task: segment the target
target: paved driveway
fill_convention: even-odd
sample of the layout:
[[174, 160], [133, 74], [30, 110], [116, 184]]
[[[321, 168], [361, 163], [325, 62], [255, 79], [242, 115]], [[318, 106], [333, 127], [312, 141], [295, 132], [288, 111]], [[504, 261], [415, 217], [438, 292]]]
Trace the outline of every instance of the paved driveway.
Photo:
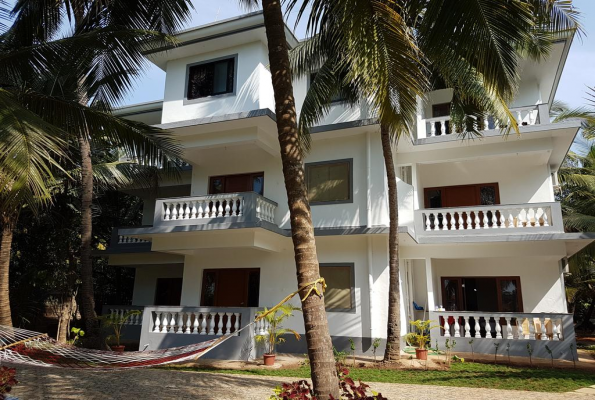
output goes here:
[[[21, 382], [14, 389], [12, 394], [23, 400], [52, 399], [117, 399], [134, 400], [162, 399], [249, 400], [255, 399], [267, 400], [273, 388], [281, 382], [292, 380], [274, 377], [202, 373], [145, 369], [141, 369], [101, 372], [85, 370], [74, 370], [17, 366], [17, 379]], [[378, 383], [371, 383], [372, 388], [390, 399], [507, 399], [538, 399], [542, 400], [559, 399], [595, 399], [595, 396], [576, 393], [555, 394], [484, 389]]]

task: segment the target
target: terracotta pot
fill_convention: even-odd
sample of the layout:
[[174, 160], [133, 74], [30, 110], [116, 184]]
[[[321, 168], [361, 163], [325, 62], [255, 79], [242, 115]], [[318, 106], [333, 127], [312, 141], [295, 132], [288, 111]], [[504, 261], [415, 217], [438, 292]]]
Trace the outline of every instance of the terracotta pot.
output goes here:
[[416, 358], [420, 360], [427, 360], [428, 349], [421, 349], [417, 348], [416, 351]]
[[111, 346], [112, 351], [119, 352], [117, 353], [122, 353], [124, 352], [125, 346], [124, 345], [120, 345], [118, 346]]
[[275, 361], [275, 354], [264, 354], [263, 357], [265, 366], [273, 366]]

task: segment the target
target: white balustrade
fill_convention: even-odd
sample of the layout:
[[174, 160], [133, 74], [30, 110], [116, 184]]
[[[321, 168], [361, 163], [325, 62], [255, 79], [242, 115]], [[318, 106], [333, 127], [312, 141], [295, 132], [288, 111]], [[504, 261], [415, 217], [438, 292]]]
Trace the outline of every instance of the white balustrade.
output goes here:
[[480, 206], [417, 210], [416, 213], [420, 214], [421, 221], [419, 226], [426, 232], [467, 231], [475, 230], [518, 229], [528, 230], [538, 228], [547, 228], [552, 226], [552, 205], [558, 203], [537, 203], [535, 204]]
[[[108, 310], [110, 315], [113, 316], [118, 315], [116, 316], [122, 317], [129, 311], [133, 310], [137, 310], [139, 308], [132, 307], [120, 306], [116, 308], [109, 308]], [[136, 314], [130, 315], [128, 319], [124, 323], [124, 325], [142, 325], [142, 309], [140, 314]]]
[[150, 332], [157, 333], [214, 335], [217, 336], [231, 334], [239, 331], [241, 324], [241, 312], [235, 312], [205, 311], [201, 309], [182, 311], [153, 311], [153, 326], [149, 327]]
[[[237, 218], [246, 215], [248, 211], [255, 212], [256, 218], [269, 222], [274, 223], [277, 204], [257, 194], [250, 194], [233, 193], [229, 194], [222, 194], [194, 197], [159, 200], [157, 210], [160, 215], [160, 221], [172, 221], [176, 220], [195, 221], [223, 218]], [[251, 210], [245, 210], [248, 205]]]
[[146, 243], [150, 243], [150, 241], [132, 237], [120, 235], [118, 235], [118, 244], [135, 244]]
[[[426, 137], [433, 137], [447, 135], [454, 133], [454, 127], [451, 125], [450, 116], [441, 116], [422, 120], [426, 127]], [[510, 108], [510, 113], [515, 120], [518, 126], [536, 125], [539, 113], [538, 106], [529, 106], [525, 107]], [[475, 128], [479, 131], [494, 129], [499, 129], [502, 127], [509, 126], [510, 120], [509, 118], [505, 124], [492, 116], [487, 116], [482, 120], [475, 124]]]
[[[477, 339], [537, 340], [550, 341], [558, 341], [563, 340], [562, 323], [563, 314], [535, 313], [531, 314], [519, 313], [491, 313], [475, 311], [471, 312], [448, 312], [439, 311], [434, 318], [440, 321], [440, 335], [446, 338], [453, 337], [473, 337]], [[459, 331], [463, 325], [464, 332]], [[529, 333], [526, 337], [527, 328]], [[480, 319], [485, 320], [483, 324]]]

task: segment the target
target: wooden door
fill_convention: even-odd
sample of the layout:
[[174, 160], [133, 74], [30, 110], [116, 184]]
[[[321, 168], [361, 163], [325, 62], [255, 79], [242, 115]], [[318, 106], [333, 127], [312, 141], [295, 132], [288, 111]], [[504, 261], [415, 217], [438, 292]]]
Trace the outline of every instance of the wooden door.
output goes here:
[[226, 307], [257, 307], [259, 299], [259, 281], [260, 273], [259, 269], [249, 268], [241, 269], [206, 269], [203, 273], [203, 280], [201, 296], [201, 306]]
[[427, 188], [424, 189], [425, 203], [426, 208], [466, 207], [480, 205], [487, 205], [500, 204], [499, 191], [498, 183], [483, 183], [481, 184], [463, 185], [439, 187]]
[[217, 176], [210, 177], [209, 182], [209, 194], [230, 193], [237, 193], [253, 191], [263, 196], [264, 182], [264, 172], [256, 172], [258, 173], [241, 174]]

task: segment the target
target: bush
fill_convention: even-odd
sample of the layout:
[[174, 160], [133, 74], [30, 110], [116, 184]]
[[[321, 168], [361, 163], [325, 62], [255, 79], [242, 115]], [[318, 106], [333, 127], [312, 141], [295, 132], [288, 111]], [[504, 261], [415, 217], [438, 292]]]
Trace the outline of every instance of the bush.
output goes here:
[[18, 382], [15, 377], [16, 375], [16, 369], [7, 367], [3, 365], [0, 369], [0, 399], [5, 399], [7, 394], [11, 391], [13, 386], [15, 386]]
[[[339, 373], [339, 383], [341, 395], [340, 399], [378, 400], [388, 400], [380, 394], [373, 391], [371, 395], [368, 394], [369, 385], [359, 381], [357, 385], [354, 380], [349, 377], [349, 370], [345, 368]], [[284, 383], [273, 390], [274, 394], [268, 400], [318, 400], [314, 394], [311, 385], [305, 380], [301, 380], [290, 383]], [[328, 400], [337, 400], [333, 396], [329, 396]]]

